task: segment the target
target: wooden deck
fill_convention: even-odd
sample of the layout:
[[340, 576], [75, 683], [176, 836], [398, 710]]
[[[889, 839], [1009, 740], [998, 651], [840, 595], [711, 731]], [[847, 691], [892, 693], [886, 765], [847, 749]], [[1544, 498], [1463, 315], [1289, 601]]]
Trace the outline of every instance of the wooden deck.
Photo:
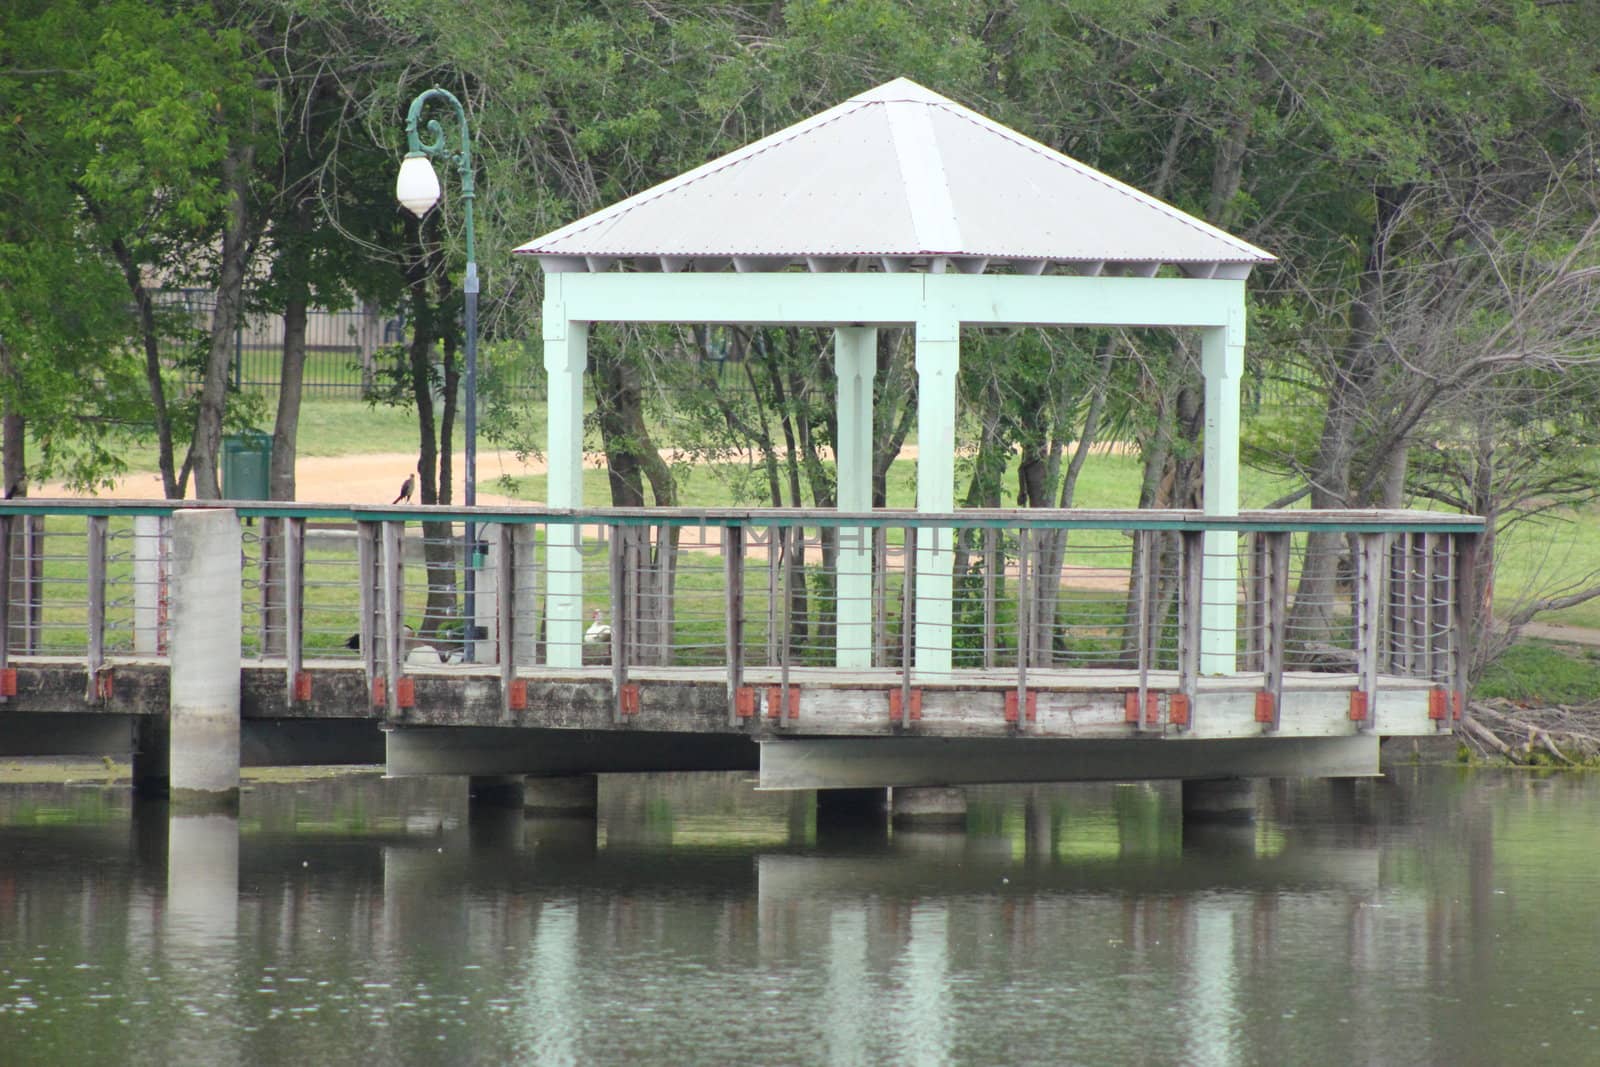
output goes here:
[[[406, 596], [407, 582], [438, 577], [406, 554], [406, 527], [450, 522], [463, 512], [268, 507], [247, 549], [241, 641], [267, 653], [240, 659], [238, 712], [246, 733], [275, 738], [269, 757], [279, 762], [319, 761], [331, 751], [386, 751], [391, 773], [516, 773], [758, 766], [773, 787], [845, 786], [883, 769], [883, 784], [1122, 774], [1371, 773], [1379, 738], [1450, 732], [1460, 711], [1477, 519], [1405, 513], [1254, 513], [1220, 520], [1190, 513], [877, 513], [474, 510], [492, 555], [476, 586], [474, 664], [429, 664], [410, 654], [419, 595]], [[116, 507], [0, 504], [0, 526], [13, 580], [0, 585], [0, 753], [23, 752], [51, 732], [131, 745], [167, 716], [173, 678], [164, 649], [165, 571], [140, 585], [140, 553], [167, 568], [164, 525], [118, 535]], [[1330, 670], [1296, 670], [1286, 629], [1293, 609], [1293, 554], [1309, 532], [1346, 532], [1359, 543], [1346, 601], [1348, 650], [1322, 645]], [[307, 603], [337, 571], [346, 588], [344, 615], [327, 625], [360, 637], [357, 655], [328, 659], [308, 645]], [[825, 538], [803, 552], [804, 528], [880, 529], [855, 571], [826, 571]], [[69, 516], [87, 524], [66, 558], [87, 561], [87, 582], [70, 576], [58, 584], [85, 597], [81, 604], [52, 604], [52, 539]], [[592, 663], [555, 639], [598, 599], [614, 634]], [[604, 549], [579, 571], [561, 573], [548, 550], [577, 525], [598, 532]], [[308, 570], [307, 521], [348, 521], [356, 535], [332, 547]], [[82, 651], [41, 655], [54, 628], [87, 618]], [[709, 613], [671, 582], [696, 567], [714, 577]], [[970, 576], [951, 575], [949, 530], [971, 529]], [[109, 639], [116, 604], [129, 605], [132, 642], [155, 651], [133, 653]], [[119, 535], [131, 540], [133, 585], [119, 587], [110, 562]], [[978, 645], [952, 657], [957, 602]], [[1120, 640], [1128, 668], [1062, 665], [1076, 655], [1115, 660]], [[1213, 562], [1220, 543], [1242, 563], [1235, 578]], [[870, 599], [852, 607], [847, 636], [845, 578]], [[703, 531], [681, 546], [650, 527]], [[1086, 573], [1096, 576], [1095, 602], [1078, 599]], [[680, 639], [678, 632], [709, 620], [716, 630]], [[722, 661], [702, 666], [661, 665], [677, 657]], [[839, 582], [835, 609], [814, 591]], [[148, 502], [131, 513], [167, 523]], [[944, 567], [942, 585], [923, 581], [932, 566]], [[942, 588], [942, 616], [923, 601]], [[1100, 651], [1076, 651], [1085, 634]]]

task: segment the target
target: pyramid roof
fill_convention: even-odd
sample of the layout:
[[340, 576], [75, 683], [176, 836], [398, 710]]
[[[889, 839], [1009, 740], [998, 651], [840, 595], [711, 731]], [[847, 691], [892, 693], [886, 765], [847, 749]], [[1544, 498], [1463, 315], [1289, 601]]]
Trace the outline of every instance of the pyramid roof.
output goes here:
[[527, 243], [514, 251], [538, 257], [547, 271], [603, 270], [623, 261], [640, 270], [777, 270], [799, 264], [813, 270], [931, 270], [1153, 274], [1165, 264], [1197, 277], [1244, 277], [1252, 266], [1275, 258], [1258, 248], [902, 77]]

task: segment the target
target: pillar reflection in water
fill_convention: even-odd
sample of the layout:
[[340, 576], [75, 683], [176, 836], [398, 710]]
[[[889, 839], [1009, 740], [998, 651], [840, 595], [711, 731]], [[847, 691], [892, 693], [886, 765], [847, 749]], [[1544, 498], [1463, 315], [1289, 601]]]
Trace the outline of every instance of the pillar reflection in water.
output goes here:
[[191, 950], [199, 958], [211, 958], [212, 951], [220, 947], [232, 947], [237, 933], [239, 836], [237, 819], [230, 815], [172, 815], [168, 828], [166, 941], [170, 949]]
[[1244, 902], [1237, 897], [1191, 904], [1189, 919], [1191, 934], [1188, 947], [1190, 977], [1185, 1021], [1189, 1040], [1185, 1061], [1200, 1067], [1224, 1067], [1241, 1062], [1237, 1041], [1241, 1020], [1236, 1003], [1238, 994], [1234, 937], [1234, 910]]
[[876, 1024], [880, 1004], [870, 982], [867, 955], [869, 926], [865, 908], [857, 903], [837, 906], [829, 918], [828, 951], [824, 1007], [828, 1025], [825, 1032], [829, 1063], [864, 1063], [869, 1061], [868, 1048], [870, 1028]]
[[579, 969], [579, 920], [577, 904], [548, 904], [541, 908], [529, 954], [523, 984], [522, 1005], [515, 1015], [520, 1032], [517, 1042], [518, 1058], [525, 1062], [558, 1067], [580, 1063], [580, 1032], [585, 1011], [578, 998], [581, 985]]
[[909, 1064], [946, 1064], [951, 1062], [952, 1029], [953, 1021], [949, 994], [948, 903], [940, 902], [915, 904], [910, 921], [909, 939], [902, 954], [899, 969], [900, 983], [905, 991], [896, 1059]]
[[[239, 862], [238, 819], [230, 814], [172, 815], [168, 829], [166, 913], [161, 924], [164, 956], [175, 964], [168, 994], [182, 1003], [191, 1017], [202, 1018], [225, 1011], [237, 965]], [[169, 1034], [173, 1043], [161, 1057], [175, 1062], [204, 1063], [242, 1062], [241, 1033], [232, 1026], [187, 1027]]]

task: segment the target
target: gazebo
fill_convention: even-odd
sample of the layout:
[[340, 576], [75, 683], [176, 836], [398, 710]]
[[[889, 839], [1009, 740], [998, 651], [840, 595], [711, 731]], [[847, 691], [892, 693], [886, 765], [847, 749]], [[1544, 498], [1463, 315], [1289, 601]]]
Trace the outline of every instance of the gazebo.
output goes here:
[[[1204, 513], [1228, 517], [1238, 510], [1239, 389], [1245, 337], [1245, 279], [1270, 254], [902, 77], [516, 248], [538, 259], [545, 273], [543, 340], [548, 383], [548, 504], [560, 508], [582, 508], [581, 436], [588, 327], [593, 322], [808, 325], [834, 328], [840, 431], [836, 461], [840, 511], [869, 511], [876, 329], [885, 326], [913, 327], [918, 385], [917, 510], [938, 515], [954, 511], [956, 391], [961, 326], [1151, 326], [1199, 329], [1205, 386]], [[915, 630], [916, 671], [933, 677], [950, 672], [952, 563], [949, 541], [935, 538], [917, 552]], [[575, 527], [550, 527], [547, 616], [552, 665], [577, 666], [581, 652], [582, 580]], [[1216, 533], [1205, 548], [1202, 671], [1233, 670], [1236, 567], [1232, 534]], [[862, 550], [839, 553], [838, 666], [869, 665], [871, 553]]]

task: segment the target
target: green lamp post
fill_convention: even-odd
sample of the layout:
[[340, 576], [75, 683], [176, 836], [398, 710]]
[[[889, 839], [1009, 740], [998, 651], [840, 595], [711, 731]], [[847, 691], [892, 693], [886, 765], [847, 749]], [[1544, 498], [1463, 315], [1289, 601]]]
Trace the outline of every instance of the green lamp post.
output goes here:
[[[475, 198], [469, 129], [464, 108], [456, 96], [443, 88], [435, 87], [421, 93], [411, 102], [406, 123], [408, 150], [396, 180], [396, 197], [400, 204], [421, 219], [440, 201], [441, 187], [430, 158], [441, 158], [455, 164], [461, 180], [465, 223], [466, 258], [464, 331], [465, 335], [466, 387], [464, 503], [468, 508], [476, 506], [477, 391], [477, 313], [479, 284], [476, 260], [473, 211]], [[475, 572], [477, 564], [476, 524], [469, 518], [465, 526], [467, 561], [465, 573], [465, 616], [463, 660], [472, 661], [476, 636]], [[422, 110], [431, 99], [447, 103], [459, 120], [460, 150], [453, 152], [447, 147], [445, 133], [438, 120], [429, 120], [426, 127], [431, 140], [421, 141], [418, 128]]]

